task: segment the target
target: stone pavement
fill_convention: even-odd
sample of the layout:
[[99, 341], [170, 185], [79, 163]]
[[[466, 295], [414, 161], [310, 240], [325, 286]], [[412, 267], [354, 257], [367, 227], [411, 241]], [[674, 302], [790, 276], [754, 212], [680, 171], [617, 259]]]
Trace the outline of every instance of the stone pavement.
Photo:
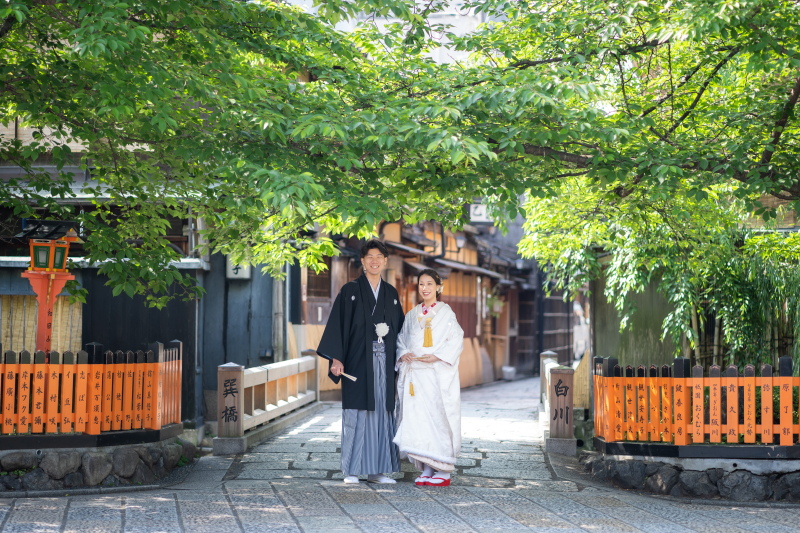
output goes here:
[[408, 481], [417, 476], [406, 463], [396, 485], [343, 485], [339, 471], [340, 407], [333, 403], [300, 424], [264, 442], [237, 458], [203, 457], [182, 484], [155, 491], [113, 495], [32, 499], [0, 500], [0, 532], [63, 532], [90, 533], [95, 531], [216, 533], [235, 532], [525, 532], [708, 532], [797, 531], [800, 524], [800, 507], [747, 507], [725, 504], [698, 504], [637, 494], [601, 485], [584, 475], [574, 459], [545, 456], [536, 419], [539, 379], [528, 379], [467, 390], [462, 393], [463, 447], [453, 485], [447, 488], [417, 487]]

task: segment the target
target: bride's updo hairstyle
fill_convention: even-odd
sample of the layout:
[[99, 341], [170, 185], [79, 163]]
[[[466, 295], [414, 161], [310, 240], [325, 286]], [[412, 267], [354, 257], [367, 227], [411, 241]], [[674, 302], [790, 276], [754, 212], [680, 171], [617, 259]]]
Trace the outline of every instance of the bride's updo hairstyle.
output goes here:
[[418, 279], [426, 275], [432, 278], [437, 286], [436, 293], [436, 297], [437, 301], [439, 300], [443, 289], [443, 285], [442, 280], [439, 274], [436, 270], [432, 269], [425, 269], [418, 274]]

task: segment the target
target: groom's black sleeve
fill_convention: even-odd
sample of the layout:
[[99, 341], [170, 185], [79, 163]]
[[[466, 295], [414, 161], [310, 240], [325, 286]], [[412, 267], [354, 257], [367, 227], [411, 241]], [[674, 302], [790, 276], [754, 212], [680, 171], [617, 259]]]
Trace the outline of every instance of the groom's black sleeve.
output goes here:
[[[344, 364], [345, 356], [344, 352], [345, 318], [345, 313], [343, 307], [343, 301], [342, 292], [340, 291], [335, 300], [324, 331], [317, 350], [333, 358], [338, 360]], [[329, 361], [328, 377], [337, 385], [342, 377], [333, 375], [331, 372], [332, 361]]]

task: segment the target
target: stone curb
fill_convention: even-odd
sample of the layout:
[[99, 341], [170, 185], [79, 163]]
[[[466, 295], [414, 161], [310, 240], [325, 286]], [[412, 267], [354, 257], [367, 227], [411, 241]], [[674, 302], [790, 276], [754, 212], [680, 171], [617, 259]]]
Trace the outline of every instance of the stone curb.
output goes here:
[[[800, 510], [800, 502], [750, 501], [741, 501], [718, 499], [703, 499], [676, 497], [637, 490], [623, 489], [607, 481], [599, 481], [589, 473], [585, 473], [580, 467], [577, 477], [581, 478], [581, 484], [594, 489], [611, 493], [620, 492], [659, 500], [677, 504], [706, 505], [720, 507], [772, 508]], [[556, 473], [556, 479], [577, 482], [573, 479], [563, 478]], [[577, 458], [575, 458], [576, 463], [582, 467], [582, 463], [577, 463]]]
[[143, 485], [141, 486], [107, 487], [83, 488], [77, 488], [73, 490], [53, 490], [31, 491], [18, 491], [0, 492], [0, 499], [32, 498], [55, 497], [66, 497], [88, 495], [111, 494], [117, 493], [145, 491], [164, 488], [162, 485]]
[[[775, 508], [800, 509], [800, 503], [765, 501], [740, 501], [717, 499], [698, 499], [680, 498], [669, 496], [655, 494], [648, 492], [641, 492], [637, 491], [636, 494], [676, 503], [699, 505], [708, 505], [724, 507], [738, 507], [761, 508]], [[615, 487], [613, 488], [617, 490], [626, 490]]]
[[610, 489], [619, 489], [671, 502], [698, 505], [757, 508], [779, 508], [800, 509], [800, 502], [792, 501], [797, 499], [797, 488], [792, 485], [796, 480], [786, 478], [797, 477], [797, 471], [781, 475], [763, 476], [739, 469], [727, 472], [720, 468], [712, 468], [704, 471], [684, 470], [681, 466], [657, 461], [658, 457], [648, 457], [653, 462], [621, 459], [616, 456], [611, 457], [593, 452], [582, 452], [575, 466], [578, 471], [595, 481], [600, 481]]

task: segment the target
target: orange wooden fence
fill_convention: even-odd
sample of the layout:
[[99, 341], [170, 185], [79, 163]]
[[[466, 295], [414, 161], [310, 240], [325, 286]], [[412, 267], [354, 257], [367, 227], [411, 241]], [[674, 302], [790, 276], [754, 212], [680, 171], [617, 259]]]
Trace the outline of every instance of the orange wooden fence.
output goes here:
[[594, 389], [595, 435], [607, 441], [635, 441], [667, 443], [678, 445], [706, 443], [792, 445], [800, 434], [800, 424], [797, 417], [798, 406], [793, 393], [800, 385], [800, 377], [792, 377], [792, 362], [790, 357], [781, 357], [779, 376], [773, 376], [773, 366], [763, 365], [758, 378], [752, 365], [745, 366], [744, 376], [740, 376], [735, 366], [728, 367], [723, 376], [720, 367], [712, 365], [706, 378], [700, 366], [692, 367], [690, 376], [688, 359], [677, 358], [673, 366], [627, 368], [623, 371], [613, 358], [595, 358]]
[[0, 433], [21, 435], [32, 433], [60, 434], [81, 433], [97, 435], [104, 431], [118, 431], [148, 429], [157, 430], [165, 425], [180, 422], [181, 393], [181, 348], [175, 347], [151, 351], [106, 352], [97, 356], [95, 361], [91, 361], [88, 352], [66, 353], [50, 352], [49, 356], [38, 350], [32, 357], [29, 351], [0, 353], [0, 381], [2, 393]]

